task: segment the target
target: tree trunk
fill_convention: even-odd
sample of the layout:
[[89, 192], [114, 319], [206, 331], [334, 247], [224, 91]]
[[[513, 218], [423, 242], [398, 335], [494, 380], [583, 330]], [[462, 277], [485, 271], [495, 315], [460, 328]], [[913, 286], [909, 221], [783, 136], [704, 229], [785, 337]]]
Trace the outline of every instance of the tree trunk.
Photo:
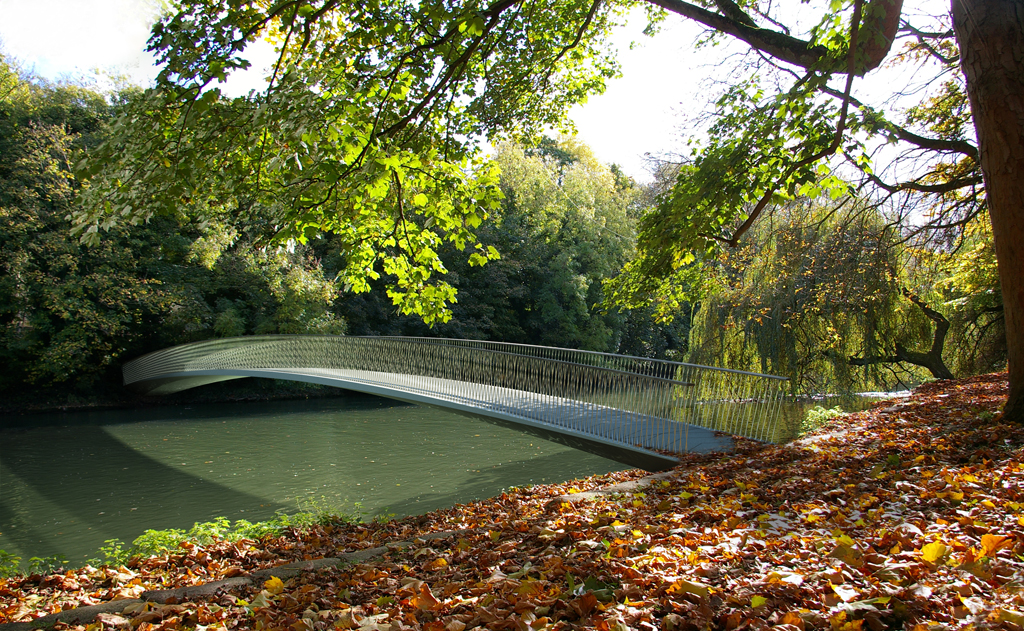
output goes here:
[[1024, 422], [1024, 3], [1019, 0], [952, 0], [953, 26], [959, 46], [976, 130], [1004, 302], [1010, 388], [1003, 418], [1016, 422]]
[[918, 352], [909, 350], [900, 343], [895, 343], [895, 354], [891, 356], [880, 356], [864, 358], [849, 357], [850, 365], [863, 366], [882, 363], [891, 363], [895, 364], [905, 362], [928, 369], [935, 379], [953, 379], [954, 375], [945, 364], [942, 356], [944, 349], [944, 343], [950, 327], [949, 321], [940, 313], [933, 309], [921, 299], [903, 286], [901, 290], [902, 295], [923, 311], [926, 316], [935, 323], [932, 345], [928, 352]]

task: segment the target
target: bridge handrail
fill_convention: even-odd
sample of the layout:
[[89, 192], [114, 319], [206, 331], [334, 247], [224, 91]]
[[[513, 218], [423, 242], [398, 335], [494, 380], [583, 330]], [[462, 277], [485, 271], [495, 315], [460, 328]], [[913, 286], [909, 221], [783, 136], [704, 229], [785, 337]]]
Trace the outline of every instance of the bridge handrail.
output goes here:
[[148, 354], [127, 363], [123, 368], [125, 384], [204, 370], [322, 369], [355, 370], [446, 380], [576, 401], [583, 405], [615, 408], [632, 419], [651, 419], [670, 424], [690, 424], [760, 440], [775, 440], [778, 433], [777, 422], [783, 377], [655, 359], [510, 343], [437, 338], [306, 335], [270, 335], [204, 340]]
[[[453, 342], [486, 345], [498, 345], [529, 349], [537, 349], [559, 351], [615, 359], [627, 359], [669, 366], [689, 367], [705, 370], [751, 376], [783, 381], [788, 381], [787, 377], [763, 373], [718, 367], [670, 360], [579, 349], [572, 349], [506, 342], [497, 342], [456, 338], [435, 338], [411, 336], [386, 336], [390, 339], [416, 341], [422, 341], [426, 343], [449, 343]], [[347, 336], [355, 338], [381, 339], [377, 336]], [[594, 367], [590, 364], [583, 364], [576, 362], [567, 362], [583, 366]], [[554, 361], [564, 361], [553, 358], [548, 358]]]

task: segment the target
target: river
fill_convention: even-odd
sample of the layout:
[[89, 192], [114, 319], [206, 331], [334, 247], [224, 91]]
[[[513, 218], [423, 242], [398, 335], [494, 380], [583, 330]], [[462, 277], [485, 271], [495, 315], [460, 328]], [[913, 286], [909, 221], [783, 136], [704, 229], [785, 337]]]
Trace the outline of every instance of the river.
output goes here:
[[368, 517], [382, 513], [406, 516], [496, 495], [508, 487], [568, 480], [623, 469], [624, 465], [505, 428], [447, 412], [354, 393], [347, 397], [312, 400], [177, 406], [144, 409], [7, 417], [0, 428], [0, 549], [26, 559], [63, 554], [75, 566], [94, 556], [106, 540], [118, 538], [129, 543], [147, 529], [184, 528], [219, 517], [257, 521], [272, 518], [277, 511], [296, 513], [304, 500], [312, 499], [355, 511], [357, 502]]
[[[114, 538], [129, 543], [148, 529], [185, 528], [220, 517], [261, 522], [280, 512], [296, 513], [310, 500], [371, 516], [380, 514], [409, 515], [494, 496], [508, 487], [557, 482], [624, 469], [624, 465], [505, 428], [440, 410], [353, 393], [343, 397], [310, 400], [170, 406], [145, 409], [16, 416], [0, 419], [0, 549], [24, 559], [64, 555], [75, 567], [96, 556], [104, 542]], [[807, 409], [820, 401], [784, 405], [784, 424], [796, 428]], [[871, 401], [847, 399], [826, 404], [857, 410]]]

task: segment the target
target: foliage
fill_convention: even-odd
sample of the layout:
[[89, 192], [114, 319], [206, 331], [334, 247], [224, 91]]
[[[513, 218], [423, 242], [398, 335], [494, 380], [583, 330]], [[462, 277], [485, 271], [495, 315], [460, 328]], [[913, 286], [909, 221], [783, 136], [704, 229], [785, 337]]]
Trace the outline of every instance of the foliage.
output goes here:
[[[222, 516], [209, 522], [198, 522], [188, 529], [147, 530], [128, 546], [122, 541], [115, 539], [106, 541], [99, 551], [104, 557], [86, 561], [90, 565], [106, 565], [114, 567], [127, 564], [134, 557], [150, 557], [173, 552], [181, 548], [182, 544], [206, 546], [219, 542], [235, 542], [243, 540], [261, 540], [280, 536], [294, 528], [307, 528], [318, 525], [361, 523], [367, 515], [358, 503], [352, 506], [322, 497], [318, 500], [311, 498], [298, 502], [299, 511], [293, 514], [279, 513], [272, 519], [259, 522], [252, 522], [242, 519], [233, 522]], [[1, 552], [7, 559], [15, 559], [9, 564], [16, 572], [19, 559]], [[385, 514], [374, 517], [385, 522], [388, 518]], [[60, 559], [62, 563], [50, 566], [66, 565], [66, 559]]]
[[[907, 232], [950, 239], [984, 210], [984, 198], [980, 191], [981, 171], [976, 148], [968, 142], [972, 123], [948, 16], [933, 18], [927, 28], [917, 28], [904, 19], [896, 36], [915, 37], [893, 56], [891, 65], [909, 66], [933, 80], [933, 86], [914, 89], [924, 96], [906, 106], [902, 121], [852, 94], [853, 75], [847, 75], [844, 87], [833, 82], [832, 75], [848, 71], [846, 65], [822, 62], [802, 63], [755, 41], [750, 45], [769, 54], [754, 62], [716, 98], [706, 141], [694, 144], [672, 186], [658, 198], [656, 208], [641, 219], [638, 258], [620, 285], [630, 288], [619, 299], [626, 302], [670, 294], [666, 281], [691, 264], [717, 252], [721, 246], [737, 246], [738, 240], [768, 208], [800, 198], [828, 196], [836, 200], [856, 190], [880, 204], [888, 203], [901, 214], [893, 221]], [[865, 4], [862, 28], [858, 28], [861, 3], [856, 2], [852, 16], [843, 15], [851, 3], [833, 3], [808, 39], [857, 65], [852, 37], [861, 36], [860, 46], [871, 46], [871, 11], [898, 12], [883, 1]], [[874, 156], [884, 144], [900, 148], [883, 155], [908, 156], [900, 168], [878, 163]], [[744, 9], [769, 22], [771, 18], [756, 2], [730, 17], [754, 22]], [[913, 214], [929, 206], [925, 232], [915, 228]], [[882, 178], [895, 171], [904, 179], [892, 183]], [[803, 66], [802, 73], [780, 64], [779, 60]], [[923, 161], [915, 158], [926, 151], [934, 152]]]
[[429, 329], [415, 319], [398, 317], [376, 296], [347, 296], [338, 305], [353, 334], [422, 335], [526, 343], [661, 356], [685, 344], [685, 318], [667, 328], [654, 323], [648, 310], [603, 310], [603, 281], [615, 275], [632, 254], [634, 217], [639, 208], [641, 188], [613, 168], [600, 164], [586, 146], [574, 141], [545, 138], [535, 145], [499, 144], [493, 158], [501, 170], [500, 188], [504, 196], [500, 209], [478, 230], [480, 240], [501, 252], [501, 258], [479, 268], [454, 261], [449, 268], [449, 277], [458, 291], [458, 302], [452, 305], [453, 320]]
[[877, 389], [887, 382], [875, 365], [859, 373], [850, 365], [850, 357], [874, 356], [884, 352], [897, 340], [908, 346], [930, 342], [930, 327], [913, 305], [900, 296], [900, 250], [895, 237], [875, 211], [850, 205], [844, 209], [830, 203], [793, 203], [775, 212], [770, 221], [756, 227], [735, 251], [721, 254], [715, 267], [702, 268], [716, 275], [717, 289], [705, 293], [692, 330], [690, 362], [716, 361], [731, 367], [790, 376], [792, 391], [806, 393], [847, 391], [860, 388]]
[[958, 251], [936, 251], [929, 263], [940, 267], [941, 273], [935, 287], [945, 298], [945, 303], [950, 313], [952, 342], [958, 350], [953, 360], [954, 370], [962, 374], [980, 373], [998, 369], [1003, 365], [1007, 353], [1002, 299], [990, 223], [987, 216], [983, 215], [965, 227], [965, 238]]
[[0, 376], [0, 390], [13, 396], [27, 384], [39, 391], [93, 394], [100, 384], [120, 384], [119, 363], [124, 359], [166, 346], [209, 337], [261, 332], [342, 332], [345, 324], [330, 311], [338, 290], [305, 248], [254, 248], [247, 224], [196, 223], [162, 217], [130, 231], [114, 227], [98, 245], [86, 246], [70, 235], [68, 216], [80, 187], [69, 166], [79, 151], [103, 138], [102, 124], [111, 108], [100, 95], [75, 85], [52, 85], [18, 77], [7, 63], [0, 60], [0, 73], [12, 86], [0, 100], [0, 288], [0, 356], [6, 368]]
[[[95, 133], [107, 107], [101, 98], [78, 88], [34, 84], [17, 80], [21, 89], [11, 91], [0, 101], [3, 150], [0, 154], [0, 263], [5, 271], [0, 282], [0, 353], [7, 369], [0, 381], [0, 388], [7, 389], [24, 380], [41, 384], [75, 377], [85, 384], [96, 378], [138, 336], [134, 328], [156, 309], [151, 280], [139, 276], [136, 252], [124, 247], [124, 238], [113, 239], [96, 250], [86, 251], [68, 237], [66, 219], [76, 188], [68, 163], [82, 138]], [[11, 69], [0, 59], [0, 66]]]
[[0, 550], [0, 578], [5, 578], [15, 576], [20, 574], [20, 567], [21, 557], [8, 553], [4, 550]]
[[807, 411], [805, 417], [801, 423], [800, 434], [802, 435], [817, 431], [826, 425], [832, 420], [843, 417], [847, 414], [841, 407], [834, 407], [830, 409], [817, 405]]
[[[159, 215], [199, 217], [262, 217], [261, 243], [304, 242], [325, 231], [338, 235], [345, 261], [340, 273], [347, 287], [361, 293], [383, 273], [392, 278], [388, 295], [403, 314], [416, 314], [429, 324], [448, 321], [454, 289], [440, 277], [447, 273], [437, 250], [447, 243], [477, 266], [498, 256], [476, 239], [475, 230], [498, 205], [497, 172], [480, 157], [479, 137], [530, 133], [559, 123], [569, 106], [600, 90], [615, 68], [600, 44], [578, 37], [580, 21], [592, 32], [607, 32], [614, 11], [599, 3], [587, 6], [560, 0], [526, 13], [505, 6], [392, 0], [369, 3], [334, 0], [321, 5], [243, 3], [207, 0], [185, 5], [155, 26], [149, 46], [164, 66], [156, 87], [129, 103], [101, 147], [82, 165], [92, 182], [75, 214], [75, 226], [91, 244], [99, 239], [99, 231], [127, 221], [136, 224]], [[266, 92], [226, 99], [214, 84], [248, 63], [239, 57], [246, 44], [265, 37], [277, 44], [280, 55]]]

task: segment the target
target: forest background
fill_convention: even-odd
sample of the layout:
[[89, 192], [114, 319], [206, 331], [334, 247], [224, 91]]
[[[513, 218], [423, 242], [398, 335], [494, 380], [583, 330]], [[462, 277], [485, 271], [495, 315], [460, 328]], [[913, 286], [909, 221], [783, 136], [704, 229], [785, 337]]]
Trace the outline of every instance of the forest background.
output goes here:
[[[123, 361], [166, 346], [218, 336], [272, 333], [346, 333], [356, 335], [421, 335], [484, 339], [608, 351], [788, 375], [793, 393], [885, 390], [922, 381], [1003, 369], [1006, 355], [998, 277], [983, 194], [961, 195], [952, 201], [965, 209], [955, 231], [918, 231], [904, 221], [906, 206], [885, 205], [851, 187], [838, 187], [831, 173], [787, 199], [773, 199], [769, 221], [759, 222], [733, 247], [709, 256], [673, 289], [637, 299], [624, 272], [637, 262], [637, 235], [642, 223], [670, 198], [675, 184], [693, 166], [684, 160], [661, 162], [652, 183], [637, 183], [569, 137], [540, 136], [497, 144], [494, 154], [500, 193], [475, 235], [490, 262], [465, 257], [458, 243], [446, 242], [436, 252], [457, 295], [446, 315], [401, 314], [403, 305], [388, 290], [397, 275], [385, 272], [355, 293], [343, 272], [353, 254], [343, 235], [325, 229], [311, 239], [269, 244], [263, 238], [273, 209], [241, 214], [155, 212], [143, 224], [113, 226], [96, 245], [83, 245], [71, 229], [82, 177], [75, 172], [81, 156], [111, 140], [112, 124], [146, 101], [146, 92], [132, 87], [106, 91], [70, 83], [50, 83], [21, 71], [14, 60], [3, 59], [0, 72], [0, 248], [0, 322], [4, 370], [0, 384], [7, 406], [84, 404], [124, 400], [119, 369]], [[945, 71], [937, 74], [931, 95], [903, 113], [907, 127], [959, 140], [972, 130], [961, 74], [948, 56]], [[927, 37], [908, 42], [897, 63], [931, 56]], [[721, 111], [735, 95], [728, 92], [712, 106]]]

